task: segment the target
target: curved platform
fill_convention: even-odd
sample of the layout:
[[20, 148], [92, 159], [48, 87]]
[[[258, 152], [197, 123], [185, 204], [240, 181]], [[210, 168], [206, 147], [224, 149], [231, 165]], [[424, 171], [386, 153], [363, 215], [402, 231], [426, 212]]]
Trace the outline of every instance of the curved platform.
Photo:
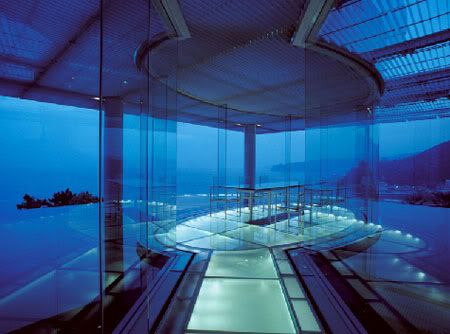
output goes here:
[[[353, 238], [364, 238], [382, 230], [380, 225], [368, 224], [354, 218], [354, 214], [345, 208], [334, 206], [325, 206], [306, 209], [303, 215], [298, 216], [262, 225], [253, 225], [248, 222], [249, 213], [247, 208], [243, 209], [240, 215], [236, 210], [221, 211], [211, 214], [202, 215], [188, 219], [173, 227], [168, 232], [163, 228], [155, 230], [155, 239], [163, 245], [191, 251], [214, 250], [232, 251], [302, 244], [309, 247], [317, 244], [334, 240], [345, 244], [349, 235]], [[254, 207], [253, 215], [260, 217], [267, 216], [267, 212], [260, 207]]]

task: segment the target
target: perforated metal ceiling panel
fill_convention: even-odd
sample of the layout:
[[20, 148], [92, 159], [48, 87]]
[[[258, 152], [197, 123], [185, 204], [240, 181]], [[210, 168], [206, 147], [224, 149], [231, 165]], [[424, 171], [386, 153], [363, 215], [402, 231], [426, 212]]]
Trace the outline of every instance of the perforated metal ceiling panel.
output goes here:
[[[369, 74], [357, 73], [354, 68], [330, 55], [293, 46], [289, 41], [299, 18], [302, 4], [291, 2], [283, 3], [283, 14], [273, 9], [274, 1], [252, 2], [231, 1], [213, 4], [208, 12], [203, 5], [194, 1], [189, 3], [181, 2], [190, 9], [184, 11], [193, 38], [181, 41], [167, 41], [152, 52], [150, 58], [150, 71], [155, 78], [175, 77], [178, 90], [199, 100], [254, 114], [265, 114], [282, 117], [290, 115], [314, 118], [315, 114], [323, 116], [361, 110], [366, 111], [366, 107], [372, 103], [373, 87], [367, 84]], [[171, 65], [177, 60], [179, 65], [175, 68]]]
[[[193, 38], [173, 49], [168, 46], [157, 51], [165, 57], [155, 61], [155, 68], [170, 73], [176, 63], [182, 89], [212, 100], [253, 111], [241, 118], [249, 122], [267, 121], [256, 113], [301, 115], [301, 109], [333, 111], [317, 104], [315, 100], [335, 100], [335, 108], [345, 108], [351, 97], [344, 95], [351, 91], [355, 92], [353, 105], [364, 104], [365, 86], [358, 84], [358, 73], [337, 63], [332, 64], [322, 55], [307, 57], [301, 49], [295, 51], [287, 48], [290, 36], [297, 25], [305, 1], [296, 0], [180, 0], [180, 6]], [[373, 63], [385, 80], [386, 88], [376, 115], [380, 121], [396, 121], [402, 118], [445, 116], [449, 111], [448, 101], [450, 82], [449, 40], [450, 36], [450, 0], [406, 0], [396, 1], [350, 0], [338, 2], [338, 7], [332, 10], [321, 29], [320, 36], [326, 42], [340, 46]], [[19, 1], [3, 1], [0, 5], [0, 61], [1, 94], [54, 101], [87, 106], [98, 93], [99, 59], [99, 1]], [[103, 82], [104, 95], [119, 95], [133, 103], [138, 103], [146, 86], [145, 76], [137, 71], [133, 63], [133, 52], [142, 41], [166, 30], [156, 10], [148, 10], [149, 3], [138, 0], [104, 0], [104, 39]], [[179, 119], [209, 122], [211, 107], [179, 95], [178, 102]], [[332, 89], [322, 89], [316, 77], [322, 78], [326, 71]], [[238, 123], [238, 115], [234, 115], [234, 120]], [[163, 61], [169, 65], [164, 70]]]
[[353, 0], [345, 3], [330, 13], [321, 30], [320, 35], [327, 42], [336, 44], [358, 54], [374, 64], [385, 80], [386, 89], [376, 113], [378, 121], [384, 122], [439, 117], [443, 117], [449, 113], [450, 79], [450, 0], [409, 0], [395, 1]]

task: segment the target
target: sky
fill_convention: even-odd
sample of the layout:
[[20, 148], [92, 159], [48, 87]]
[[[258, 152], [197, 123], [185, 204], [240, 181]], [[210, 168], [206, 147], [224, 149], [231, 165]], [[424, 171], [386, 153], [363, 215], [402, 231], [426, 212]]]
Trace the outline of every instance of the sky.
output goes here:
[[96, 185], [98, 178], [97, 172], [98, 162], [98, 113], [92, 110], [57, 105], [13, 98], [0, 97], [0, 146], [2, 150], [0, 168], [2, 178], [0, 190], [0, 201], [11, 200], [17, 201], [24, 193], [50, 195], [55, 191], [71, 187], [74, 191], [92, 190]]
[[[88, 190], [96, 193], [98, 181], [98, 111], [7, 97], [0, 97], [0, 144], [3, 150], [0, 168], [3, 178], [0, 190], [0, 203], [12, 196], [16, 202], [25, 192], [33, 194], [49, 196], [55, 191], [69, 187], [76, 191]], [[287, 151], [291, 162], [305, 161], [305, 157], [313, 160], [327, 155], [329, 159], [352, 159], [355, 150], [360, 144], [358, 140], [361, 130], [351, 126], [318, 130], [298, 131], [291, 133], [290, 148], [285, 148], [289, 141], [284, 133], [257, 135], [257, 173], [264, 173], [273, 165], [287, 162], [286, 157]], [[442, 142], [450, 140], [450, 118], [377, 125], [380, 155], [384, 159], [413, 154], [427, 149]], [[176, 137], [169, 138], [162, 133], [154, 135], [159, 140], [166, 140], [164, 147], [168, 147], [179, 170], [199, 171], [199, 175], [206, 169], [211, 176], [217, 172], [218, 146], [218, 129], [183, 123], [177, 123]], [[125, 127], [124, 140], [124, 173], [130, 178], [138, 172], [140, 157], [140, 129], [138, 117], [126, 115], [124, 122]], [[226, 165], [231, 174], [241, 174], [243, 170], [244, 136], [242, 132], [227, 131], [227, 147], [220, 146], [221, 155], [226, 150]], [[305, 141], [309, 147], [305, 153]], [[187, 176], [186, 182], [191, 181]]]

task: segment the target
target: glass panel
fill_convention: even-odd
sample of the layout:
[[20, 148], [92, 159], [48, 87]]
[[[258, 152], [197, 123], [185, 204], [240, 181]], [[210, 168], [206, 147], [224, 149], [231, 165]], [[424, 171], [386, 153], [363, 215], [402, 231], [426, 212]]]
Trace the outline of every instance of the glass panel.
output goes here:
[[[299, 181], [299, 174], [294, 171], [292, 163], [299, 151], [298, 147], [304, 144], [298, 140], [302, 138], [297, 135], [292, 136], [292, 116], [284, 117], [273, 117], [273, 122], [277, 122], [278, 131], [274, 133], [262, 134], [257, 135], [256, 140], [256, 174], [257, 178], [256, 181], [259, 186], [279, 184], [287, 185], [291, 183], [297, 184]], [[291, 151], [296, 147], [295, 154]]]
[[294, 273], [291, 266], [289, 262], [289, 260], [277, 260], [277, 265], [278, 263], [280, 273], [285, 274], [294, 274]]
[[299, 321], [301, 329], [304, 331], [319, 332], [321, 331], [319, 326], [311, 309], [307, 301], [305, 300], [292, 300], [295, 312]]
[[[102, 331], [111, 332], [126, 314], [142, 292], [147, 288], [148, 281], [140, 277], [149, 277], [154, 269], [144, 260], [148, 242], [147, 228], [149, 214], [146, 203], [148, 202], [147, 164], [148, 158], [147, 154], [148, 108], [148, 80], [145, 73], [137, 73], [129, 53], [117, 52], [117, 50], [133, 50], [148, 38], [149, 8], [147, 4], [133, 1], [125, 6], [119, 1], [114, 1], [103, 5], [101, 45], [102, 49], [101, 87], [103, 120], [101, 126], [103, 193], [102, 221], [104, 229], [102, 234], [103, 278], [103, 320]], [[107, 280], [113, 274], [118, 276], [114, 281]]]
[[[211, 127], [179, 122], [178, 121], [177, 126], [177, 206], [178, 210], [189, 209], [209, 208], [210, 204], [210, 200], [209, 195], [213, 181], [217, 175], [217, 151], [218, 147], [217, 136], [217, 129]], [[214, 112], [213, 108], [209, 108], [212, 114]]]
[[259, 249], [257, 250], [227, 252], [214, 252], [211, 259], [205, 276], [236, 277], [244, 278], [248, 277], [267, 278], [278, 278], [273, 264], [272, 257], [268, 249]]
[[[0, 332], [95, 332], [101, 324], [100, 299], [99, 205], [99, 71], [100, 57], [99, 40], [88, 36], [98, 36], [100, 31], [99, 17], [100, 1], [91, 1], [82, 5], [76, 2], [32, 4], [24, 1], [2, 6], [0, 84], [0, 142], [2, 146], [0, 193], [0, 242], [2, 250], [0, 257]], [[85, 28], [79, 33], [80, 26]]]
[[[98, 113], [95, 100], [90, 109], [32, 100], [1, 96], [0, 101], [0, 141], [5, 144], [3, 155], [5, 163], [0, 166], [4, 178], [0, 190], [0, 241], [5, 251], [0, 256], [0, 264], [3, 269], [0, 281], [0, 332], [16, 330], [40, 331], [44, 327], [59, 331], [62, 327], [95, 329], [99, 324], [99, 284], [100, 280], [98, 242], [98, 148]], [[77, 320], [76, 315], [83, 311], [91, 311], [91, 315], [84, 324]], [[56, 320], [64, 315], [66, 320], [62, 322]], [[85, 283], [81, 286], [77, 283], [81, 281]]]
[[298, 280], [294, 277], [283, 277], [284, 283], [287, 289], [290, 298], [305, 298], [305, 297], [304, 293], [299, 284]]
[[237, 332], [282, 333], [296, 333], [278, 280], [240, 279], [226, 279], [204, 278], [188, 327], [189, 331], [202, 330], [207, 330]]

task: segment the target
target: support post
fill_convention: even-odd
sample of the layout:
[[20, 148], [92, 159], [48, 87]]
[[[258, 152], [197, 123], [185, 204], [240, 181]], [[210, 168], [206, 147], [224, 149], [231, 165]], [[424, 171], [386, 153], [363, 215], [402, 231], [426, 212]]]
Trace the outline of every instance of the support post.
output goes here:
[[244, 139], [244, 180], [245, 186], [253, 190], [249, 192], [249, 197], [245, 200], [244, 205], [248, 206], [250, 214], [250, 222], [253, 218], [253, 206], [254, 200], [253, 195], [253, 191], [255, 187], [256, 161], [256, 125], [246, 125], [244, 131], [245, 138]]
[[255, 188], [256, 159], [256, 125], [245, 125], [245, 138], [244, 161], [244, 176], [245, 186], [249, 188]]
[[105, 265], [105, 271], [123, 271], [123, 212], [122, 208], [123, 190], [123, 103], [121, 99], [117, 97], [106, 97], [104, 103], [104, 135], [103, 154], [104, 184], [103, 195], [104, 217]]

